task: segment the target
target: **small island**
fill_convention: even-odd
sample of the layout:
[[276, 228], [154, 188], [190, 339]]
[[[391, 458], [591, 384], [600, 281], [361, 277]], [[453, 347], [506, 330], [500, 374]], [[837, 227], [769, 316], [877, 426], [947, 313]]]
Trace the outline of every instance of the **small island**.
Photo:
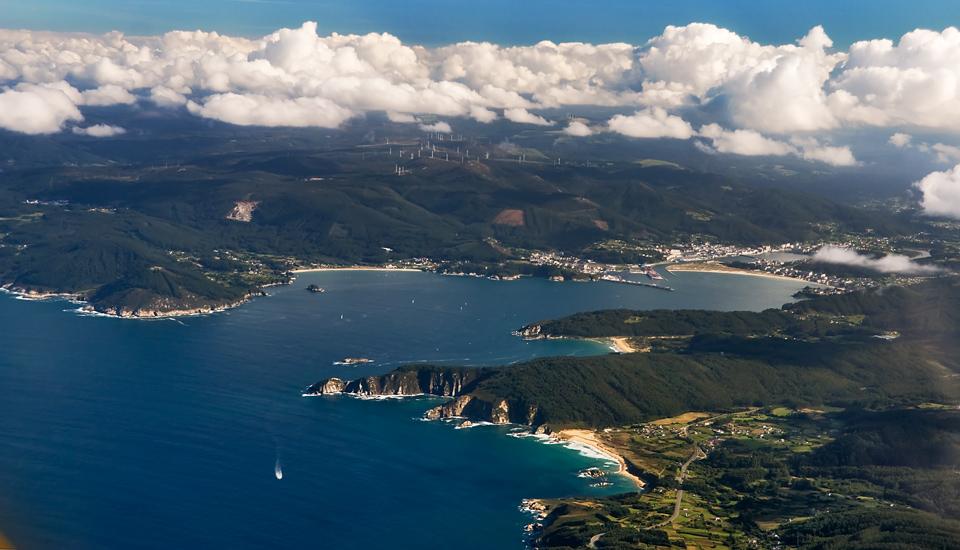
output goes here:
[[317, 285], [313, 284], [311, 284], [306, 287], [306, 291], [313, 293], [321, 294], [326, 292], [326, 289]]
[[375, 362], [371, 359], [367, 358], [347, 357], [339, 361], [335, 362], [334, 361], [334, 365], [351, 365], [368, 364]]

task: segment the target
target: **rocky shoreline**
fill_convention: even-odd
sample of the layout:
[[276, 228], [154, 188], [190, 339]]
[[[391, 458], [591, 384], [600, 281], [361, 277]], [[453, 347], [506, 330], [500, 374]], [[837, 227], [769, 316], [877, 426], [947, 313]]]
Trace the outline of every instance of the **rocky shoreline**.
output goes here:
[[90, 303], [82, 292], [66, 292], [46, 291], [17, 287], [10, 283], [0, 285], [0, 291], [15, 296], [20, 299], [37, 301], [52, 300], [65, 300], [71, 303], [79, 305], [78, 311], [85, 314], [125, 319], [161, 319], [205, 315], [226, 311], [241, 306], [256, 297], [268, 295], [261, 289], [257, 289], [246, 294], [241, 298], [234, 301], [192, 306], [172, 304], [168, 307], [162, 307], [162, 303], [149, 307], [98, 307]]
[[429, 396], [447, 398], [447, 401], [426, 411], [423, 417], [429, 420], [454, 419], [464, 419], [471, 422], [484, 422], [503, 425], [511, 424], [524, 425], [541, 434], [548, 429], [544, 424], [537, 406], [514, 403], [507, 399], [488, 400], [471, 392], [477, 383], [493, 374], [490, 369], [481, 368], [416, 366], [400, 368], [380, 376], [370, 376], [349, 381], [336, 378], [329, 378], [316, 383], [305, 389], [302, 395], [306, 397], [338, 395], [344, 395], [362, 398], [379, 398]]

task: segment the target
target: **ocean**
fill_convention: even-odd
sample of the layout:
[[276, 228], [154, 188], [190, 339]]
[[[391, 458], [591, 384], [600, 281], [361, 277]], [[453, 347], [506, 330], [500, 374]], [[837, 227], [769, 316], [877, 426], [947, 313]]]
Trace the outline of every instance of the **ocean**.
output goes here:
[[[612, 283], [555, 283], [534, 278], [508, 282], [404, 272], [329, 272], [302, 274], [293, 285], [269, 289], [271, 295], [221, 314], [175, 320], [139, 321], [80, 315], [65, 301], [32, 302], [0, 295], [0, 528], [20, 549], [144, 548], [523, 548], [522, 526], [531, 520], [517, 509], [522, 498], [614, 493], [629, 490], [629, 484], [615, 475], [613, 487], [591, 488], [576, 472], [590, 466], [614, 467], [603, 460], [555, 445], [507, 436], [511, 428], [487, 426], [459, 429], [448, 423], [420, 421], [420, 414], [437, 401], [422, 399], [368, 401], [345, 397], [303, 398], [300, 390], [325, 376], [348, 378], [386, 371], [402, 363], [504, 364], [539, 356], [607, 353], [601, 344], [571, 341], [522, 341], [509, 333], [526, 323], [580, 311], [613, 307], [662, 308], [760, 309], [782, 305], [803, 283], [739, 276], [687, 273], [667, 277], [676, 293]], [[377, 362], [361, 367], [332, 365], [346, 356], [369, 357]], [[304, 291], [311, 282], [327, 288], [325, 295]]]

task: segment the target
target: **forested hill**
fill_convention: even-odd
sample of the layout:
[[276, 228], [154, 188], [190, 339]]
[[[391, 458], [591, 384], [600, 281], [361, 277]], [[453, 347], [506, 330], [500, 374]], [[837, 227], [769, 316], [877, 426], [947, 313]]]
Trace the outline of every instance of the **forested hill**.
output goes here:
[[[505, 153], [489, 142], [470, 145], [476, 151], [490, 151], [494, 158], [461, 162], [398, 155], [403, 145], [370, 145], [362, 134], [330, 136], [309, 148], [281, 136], [212, 128], [199, 137], [159, 141], [131, 136], [97, 144], [95, 150], [72, 156], [68, 144], [60, 144], [43, 165], [5, 165], [0, 190], [0, 283], [19, 289], [79, 293], [99, 309], [184, 307], [235, 301], [262, 284], [277, 282], [270, 263], [291, 258], [304, 262], [379, 263], [420, 256], [493, 267], [516, 259], [512, 249], [548, 249], [589, 256], [597, 243], [612, 241], [667, 243], [699, 236], [729, 243], [760, 244], [816, 239], [834, 231], [894, 235], [914, 233], [920, 226], [908, 217], [834, 203], [821, 197], [751, 185], [713, 174], [655, 164], [585, 162], [555, 165], [528, 147], [525, 154], [540, 161], [521, 164], [500, 159]], [[409, 153], [419, 142], [406, 139]], [[406, 171], [401, 177], [394, 173], [401, 163]]]
[[[957, 403], [960, 395], [956, 373], [960, 372], [959, 359], [930, 349], [928, 335], [906, 330], [896, 339], [876, 338], [876, 331], [906, 328], [902, 323], [918, 321], [940, 330], [939, 335], [956, 335], [957, 325], [934, 309], [924, 316], [921, 303], [936, 296], [950, 304], [960, 292], [956, 279], [942, 279], [904, 289], [864, 292], [862, 296], [816, 299], [803, 306], [801, 313], [778, 311], [697, 314], [678, 311], [676, 320], [670, 320], [670, 312], [655, 312], [643, 335], [681, 328], [692, 333], [678, 345], [648, 352], [581, 358], [569, 357], [540, 359], [516, 365], [485, 369], [459, 391], [446, 394], [456, 398], [432, 411], [433, 416], [466, 416], [478, 419], [560, 427], [620, 425], [675, 415], [686, 411], [783, 404], [795, 407], [830, 405], [875, 408], [931, 402]], [[415, 376], [416, 366], [384, 376]], [[622, 312], [612, 312], [611, 318], [630, 319]], [[783, 330], [772, 330], [764, 324], [768, 320]], [[893, 311], [910, 313], [906, 317]]]
[[591, 338], [618, 336], [648, 337], [714, 334], [756, 336], [776, 334], [801, 335], [846, 333], [875, 334], [886, 331], [896, 331], [913, 338], [926, 339], [960, 331], [960, 278], [942, 277], [912, 286], [896, 286], [839, 295], [819, 297], [760, 312], [723, 312], [696, 310], [606, 310], [573, 314], [559, 319], [542, 321], [524, 327], [520, 330], [530, 336]]

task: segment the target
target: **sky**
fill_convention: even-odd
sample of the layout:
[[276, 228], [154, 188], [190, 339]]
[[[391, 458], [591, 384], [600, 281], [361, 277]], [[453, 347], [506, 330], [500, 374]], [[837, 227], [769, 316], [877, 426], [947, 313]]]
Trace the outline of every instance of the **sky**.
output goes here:
[[[235, 125], [337, 128], [370, 112], [385, 112], [395, 123], [420, 124], [424, 114], [435, 122], [432, 131], [446, 131], [466, 117], [482, 124], [503, 119], [518, 125], [556, 129], [569, 140], [614, 133], [627, 138], [683, 140], [707, 154], [799, 158], [815, 169], [856, 170], [864, 167], [857, 143], [879, 143], [891, 154], [926, 158], [936, 169], [915, 183], [927, 213], [960, 218], [960, 4], [955, 0], [808, 0], [804, 2], [772, 0], [486, 0], [478, 2], [427, 0], [83, 0], [0, 0], [0, 130], [36, 135], [69, 132], [93, 140], [122, 136], [127, 129], [109, 124], [85, 125], [85, 112], [102, 106], [123, 106], [182, 112]], [[599, 119], [551, 120], [549, 112], [571, 113], [582, 107], [602, 107], [615, 113]]]
[[475, 3], [462, 0], [17, 0], [0, 0], [0, 27], [42, 30], [101, 32], [117, 30], [130, 34], [149, 35], [176, 29], [183, 30], [203, 29], [251, 37], [265, 35], [280, 27], [298, 26], [305, 20], [317, 21], [321, 32], [359, 33], [389, 32], [408, 42], [432, 46], [466, 40], [486, 40], [504, 44], [530, 44], [541, 40], [637, 43], [659, 33], [667, 24], [680, 25], [695, 21], [709, 21], [761, 42], [784, 42], [798, 38], [815, 25], [823, 25], [838, 46], [846, 46], [856, 40], [900, 35], [917, 27], [939, 30], [951, 25], [960, 25], [960, 1], [947, 0], [671, 0], [484, 0]]

